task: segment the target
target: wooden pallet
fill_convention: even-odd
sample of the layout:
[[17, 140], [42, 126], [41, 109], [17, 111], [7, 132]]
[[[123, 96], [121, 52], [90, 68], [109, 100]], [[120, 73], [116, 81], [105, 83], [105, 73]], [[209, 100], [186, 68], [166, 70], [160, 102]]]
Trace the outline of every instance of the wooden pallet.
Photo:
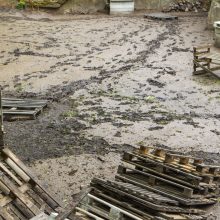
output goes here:
[[125, 153], [123, 157], [123, 161], [127, 163], [132, 164], [136, 169], [141, 170], [147, 172], [151, 174], [155, 174], [161, 177], [177, 183], [182, 184], [195, 189], [200, 193], [206, 195], [204, 194], [210, 193], [213, 197], [213, 193], [217, 195], [219, 194], [219, 175], [217, 176], [213, 176], [205, 174], [196, 175], [195, 173], [188, 172], [184, 170], [178, 169], [177, 167], [150, 159], [148, 157], [144, 157], [136, 154], [130, 153]]
[[[168, 197], [167, 199], [165, 197], [157, 194], [153, 194], [144, 190], [139, 187], [130, 185], [128, 186], [115, 182], [107, 181], [109, 182], [99, 179], [93, 179], [91, 186], [95, 186], [96, 188], [97, 189], [110, 194], [114, 195], [115, 199], [117, 196], [121, 202], [126, 201], [132, 201], [132, 203], [143, 207], [143, 208], [151, 210], [152, 213], [155, 213], [159, 211], [163, 212], [176, 213], [188, 213], [192, 214], [203, 213], [203, 211], [198, 209], [194, 210], [195, 209], [186, 209], [188, 208], [183, 209], [175, 205], [169, 205], [168, 202], [170, 201]], [[158, 202], [159, 198], [163, 198], [164, 200], [162, 204]], [[150, 194], [157, 202], [153, 201], [149, 198]], [[167, 202], [165, 202], [166, 199]]]
[[218, 197], [219, 195], [219, 182], [220, 178], [219, 171], [219, 166], [212, 166], [204, 164], [201, 159], [189, 157], [184, 155], [174, 154], [169, 152], [164, 149], [153, 148], [149, 147], [142, 147], [138, 150], [136, 150], [131, 153], [125, 153], [123, 157], [123, 161], [132, 165], [135, 166], [135, 169], [146, 172], [152, 175], [157, 175], [157, 176], [187, 187], [192, 188], [195, 194], [203, 195], [203, 198]]
[[155, 161], [168, 167], [176, 169], [192, 175], [195, 177], [195, 176], [200, 177], [202, 178], [202, 182], [206, 183], [211, 184], [213, 181], [218, 182], [220, 181], [220, 166], [212, 166], [204, 164], [202, 159], [200, 158], [195, 158], [184, 155], [182, 155], [175, 153], [171, 153], [168, 151], [164, 149], [148, 147], [142, 147], [141, 148], [133, 152], [134, 155], [153, 161]]
[[146, 189], [173, 199], [186, 206], [210, 204], [213, 204], [217, 202], [217, 199], [213, 198], [205, 198], [195, 193], [194, 192], [193, 188], [188, 187], [159, 177], [155, 175], [151, 175], [151, 174], [124, 166], [120, 166], [118, 170], [118, 173], [115, 178], [120, 181], [127, 182]]
[[[83, 215], [84, 219], [88, 218], [93, 219], [120, 219], [129, 220], [133, 219], [152, 220], [207, 220], [207, 215], [205, 215], [204, 207], [214, 204], [218, 201], [219, 193], [219, 182], [214, 180], [214, 178], [218, 178], [219, 170], [219, 166], [205, 166], [200, 158], [193, 158], [171, 152], [158, 148], [150, 148], [142, 147], [130, 153], [125, 152], [123, 156], [123, 163], [118, 168], [118, 172], [115, 177], [115, 180], [106, 180], [94, 178], [91, 183], [91, 190], [87, 196], [83, 199], [77, 207], [77, 212]], [[205, 181], [205, 176], [212, 176], [214, 181]]]
[[47, 106], [48, 102], [47, 100], [39, 100], [27, 99], [7, 98], [2, 98], [2, 104], [4, 119], [16, 120], [21, 119], [36, 119], [36, 118], [43, 110], [46, 106]]
[[198, 75], [206, 73], [209, 73], [215, 76], [216, 77], [220, 78], [220, 74], [215, 72], [216, 70], [220, 70], [220, 53], [211, 53], [211, 45], [204, 45], [206, 46], [201, 46], [193, 47], [193, 57], [194, 55], [193, 64], [193, 69], [194, 69], [193, 73], [194, 75]]
[[1, 152], [0, 163], [0, 219], [9, 220], [24, 220], [32, 218], [38, 215], [43, 212], [49, 214], [58, 210], [62, 209], [62, 205], [42, 186], [34, 175], [30, 171], [8, 148], [4, 148]]
[[[103, 219], [116, 220], [122, 219], [129, 220], [127, 219], [148, 220], [166, 220], [170, 219], [183, 220], [183, 219], [188, 220], [194, 219], [196, 215], [190, 214], [191, 215], [186, 214], [182, 214], [172, 213], [172, 214], [159, 211], [153, 211], [149, 208], [139, 203], [133, 198], [128, 198], [119, 195], [117, 189], [115, 193], [115, 188], [109, 189], [105, 188], [106, 186], [102, 188], [98, 187], [92, 188], [91, 192], [82, 200], [78, 206], [81, 210], [85, 210], [89, 214], [95, 215], [94, 219], [100, 218]], [[202, 219], [201, 217], [197, 219]]]

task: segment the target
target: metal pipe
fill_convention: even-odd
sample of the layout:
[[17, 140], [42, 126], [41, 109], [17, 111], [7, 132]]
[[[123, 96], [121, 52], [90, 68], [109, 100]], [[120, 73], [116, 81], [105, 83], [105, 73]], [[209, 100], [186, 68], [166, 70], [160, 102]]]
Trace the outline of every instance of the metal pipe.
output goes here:
[[88, 215], [88, 216], [93, 218], [97, 220], [104, 220], [104, 219], [94, 215], [94, 214], [91, 213], [78, 207], [75, 208], [75, 209], [83, 213]]
[[119, 210], [120, 212], [136, 220], [143, 220], [143, 219], [133, 215], [134, 214], [128, 213], [130, 212], [124, 211], [124, 210], [117, 207], [107, 202], [105, 202], [105, 201], [98, 198], [90, 194], [88, 194], [88, 198], [89, 197], [97, 201], [110, 207], [111, 208]]

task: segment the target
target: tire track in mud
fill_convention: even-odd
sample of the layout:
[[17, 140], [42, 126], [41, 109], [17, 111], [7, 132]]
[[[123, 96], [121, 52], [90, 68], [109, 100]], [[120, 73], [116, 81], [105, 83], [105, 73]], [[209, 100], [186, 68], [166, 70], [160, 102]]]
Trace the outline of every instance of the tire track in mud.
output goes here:
[[[146, 49], [138, 53], [137, 57], [122, 62], [122, 66], [111, 70], [103, 69], [99, 72], [99, 75], [86, 80], [83, 80], [72, 82], [66, 85], [52, 87], [44, 94], [27, 93], [23, 92], [16, 94], [13, 92], [8, 92], [8, 95], [10, 95], [27, 98], [31, 97], [46, 98], [54, 101], [46, 113], [40, 116], [37, 120], [30, 122], [20, 122], [6, 123], [6, 129], [8, 133], [6, 136], [6, 143], [13, 147], [11, 148], [25, 160], [30, 161], [41, 159], [60, 157], [66, 155], [74, 155], [86, 153], [97, 154], [105, 154], [111, 151], [120, 153], [124, 150], [132, 149], [132, 146], [124, 144], [125, 145], [110, 144], [101, 137], [94, 136], [90, 138], [85, 136], [86, 130], [91, 128], [83, 123], [83, 115], [70, 119], [66, 119], [62, 116], [62, 112], [70, 110], [71, 102], [66, 100], [67, 97], [74, 94], [78, 90], [84, 89], [89, 92], [89, 86], [102, 84], [104, 80], [113, 78], [118, 81], [122, 75], [128, 71], [138, 67], [146, 67], [154, 69], [160, 67], [154, 67], [153, 63], [148, 63], [147, 59], [159, 49], [165, 40], [174, 36], [179, 35], [178, 21], [170, 23], [164, 23], [160, 26], [167, 29], [163, 32], [158, 34], [156, 38], [148, 42]], [[132, 122], [133, 121], [146, 120], [146, 114], [143, 115], [135, 112], [114, 112], [118, 114]], [[179, 120], [187, 119], [186, 123], [189, 123], [194, 126], [198, 125], [191, 120], [195, 117], [207, 117], [207, 115], [176, 115]], [[171, 114], [166, 117], [161, 119], [166, 119], [168, 123], [174, 119], [174, 115]], [[208, 115], [211, 118], [219, 118], [217, 115]], [[94, 123], [99, 124], [103, 122], [103, 120], [98, 120]], [[148, 117], [154, 120], [154, 115], [150, 114]], [[115, 122], [110, 120], [112, 123], [116, 124]]]
[[[88, 89], [88, 86], [92, 84], [101, 84], [103, 80], [114, 76], [116, 79], [126, 71], [138, 66], [147, 59], [150, 54], [154, 53], [156, 49], [159, 49], [161, 44], [171, 32], [167, 31], [166, 32], [159, 34], [156, 39], [149, 42], [149, 49], [144, 51], [134, 60], [128, 60], [121, 68], [110, 70], [101, 70], [98, 77], [91, 77], [90, 79], [73, 82], [67, 85], [50, 87], [46, 94], [38, 94], [22, 92], [18, 94], [9, 91], [7, 95], [16, 96], [26, 98], [34, 97], [50, 99], [58, 103], [51, 104], [49, 115], [45, 115], [34, 121], [30, 122], [13, 122], [13, 125], [9, 123], [6, 124], [6, 129], [9, 135], [6, 135], [6, 143], [10, 144], [17, 154], [26, 160], [32, 160], [43, 159], [75, 154], [88, 153], [92, 153], [105, 154], [112, 150], [121, 152], [125, 149], [127, 150], [133, 147], [126, 145], [110, 145], [102, 138], [98, 137], [94, 137], [91, 139], [86, 138], [83, 134], [87, 128], [85, 125], [76, 120], [69, 121], [60, 116], [64, 111], [64, 109], [69, 109], [69, 103], [64, 103], [62, 100], [71, 95], [76, 91], [80, 89]], [[14, 133], [14, 128], [19, 128], [19, 131]], [[30, 137], [30, 129], [32, 134]]]
[[179, 33], [177, 23], [178, 25], [178, 21], [174, 21], [171, 23], [166, 23], [162, 25], [161, 26], [161, 27], [165, 26], [167, 30], [165, 32], [161, 33], [157, 36], [157, 38], [152, 40], [147, 43], [147, 49], [140, 52], [139, 52], [137, 57], [133, 59], [125, 60], [127, 61], [122, 61], [123, 65], [120, 67], [116, 69], [110, 70], [102, 69], [97, 77], [96, 76], [86, 80], [81, 80], [70, 83], [66, 85], [57, 86], [53, 86], [45, 93], [47, 94], [38, 94], [34, 95], [33, 93], [27, 93], [23, 92], [18, 95], [21, 97], [27, 97], [36, 96], [48, 99], [48, 98], [57, 101], [71, 94], [72, 94], [79, 89], [87, 89], [88, 85], [95, 83], [101, 84], [103, 80], [104, 80], [111, 77], [115, 77], [116, 79], [121, 76], [122, 76], [124, 71], [132, 70], [132, 68], [138, 67], [147, 66], [154, 69], [158, 69], [160, 67], [155, 67], [151, 64], [150, 63], [146, 63], [146, 61], [149, 56], [154, 54], [156, 50], [158, 50], [162, 44], [169, 37], [174, 36]]

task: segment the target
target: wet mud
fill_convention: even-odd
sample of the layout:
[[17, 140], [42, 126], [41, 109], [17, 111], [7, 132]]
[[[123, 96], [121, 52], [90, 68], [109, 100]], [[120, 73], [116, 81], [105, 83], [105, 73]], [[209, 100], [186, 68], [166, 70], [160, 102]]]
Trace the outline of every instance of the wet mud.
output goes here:
[[35, 170], [40, 179], [47, 180], [49, 187], [53, 185], [53, 178], [59, 183], [53, 188], [53, 192], [58, 195], [66, 202], [74, 199], [74, 195], [87, 185], [93, 176], [105, 176], [114, 177], [121, 153], [126, 150], [130, 150], [141, 145], [153, 145], [204, 158], [209, 163], [219, 163], [220, 125], [220, 80], [209, 75], [192, 76], [192, 45], [212, 42], [212, 32], [206, 30], [206, 16], [180, 16], [178, 21], [154, 21], [145, 19], [141, 16], [125, 17], [90, 16], [86, 18], [59, 19], [55, 16], [39, 16], [29, 15], [32, 19], [19, 14], [16, 20], [12, 15], [7, 17], [0, 16], [0, 29], [2, 34], [0, 38], [0, 60], [1, 75], [0, 80], [5, 96], [12, 96], [28, 98], [41, 98], [51, 100], [48, 107], [35, 121], [21, 121], [5, 122], [5, 143]]

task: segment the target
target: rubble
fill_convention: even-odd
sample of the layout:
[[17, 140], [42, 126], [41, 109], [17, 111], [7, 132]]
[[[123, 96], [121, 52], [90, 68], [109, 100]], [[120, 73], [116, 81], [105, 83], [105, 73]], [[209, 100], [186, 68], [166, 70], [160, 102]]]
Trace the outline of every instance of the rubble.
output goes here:
[[29, 6], [33, 7], [44, 8], [59, 8], [64, 4], [66, 0], [32, 0], [28, 2]]
[[196, 12], [200, 12], [198, 11], [204, 12], [208, 11], [208, 6], [204, 5], [203, 1], [202, 0], [198, 0], [194, 2], [193, 2], [189, 0], [178, 0], [180, 1], [173, 2], [167, 7], [169, 8], [163, 9], [163, 12], [190, 12], [188, 11]]

